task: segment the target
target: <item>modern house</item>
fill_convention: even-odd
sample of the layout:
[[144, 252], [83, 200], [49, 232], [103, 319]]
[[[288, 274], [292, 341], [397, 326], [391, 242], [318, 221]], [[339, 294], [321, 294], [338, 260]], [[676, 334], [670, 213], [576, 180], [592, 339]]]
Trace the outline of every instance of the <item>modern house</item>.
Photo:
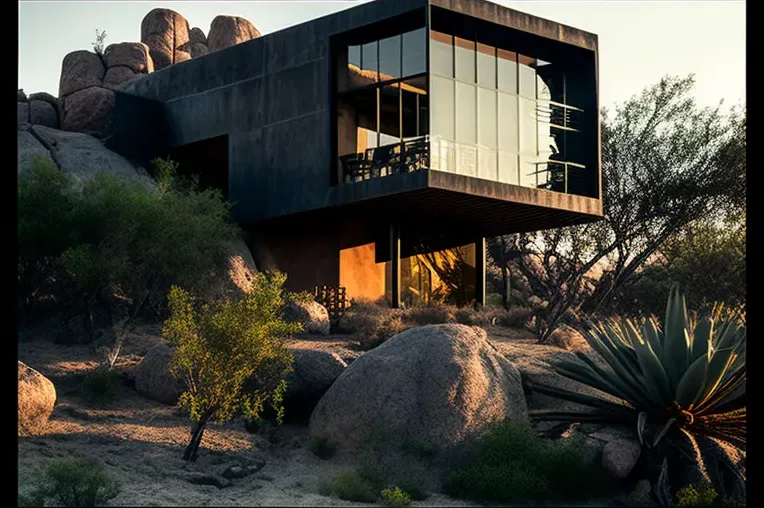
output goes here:
[[157, 71], [124, 86], [116, 98], [114, 149], [138, 161], [169, 154], [184, 170], [201, 174], [201, 184], [220, 188], [233, 204], [233, 216], [250, 234], [251, 249], [259, 267], [276, 267], [287, 273], [289, 289], [344, 288], [348, 298], [386, 298], [394, 306], [424, 302], [446, 291], [455, 302], [485, 302], [485, 237], [597, 221], [602, 215], [596, 35], [481, 0], [375, 0]]

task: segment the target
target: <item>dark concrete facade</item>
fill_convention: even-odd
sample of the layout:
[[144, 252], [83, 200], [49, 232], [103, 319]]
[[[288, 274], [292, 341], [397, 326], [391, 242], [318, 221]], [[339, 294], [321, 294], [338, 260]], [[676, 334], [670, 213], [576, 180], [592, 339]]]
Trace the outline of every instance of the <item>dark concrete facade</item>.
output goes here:
[[[332, 185], [334, 134], [333, 43], [344, 34], [386, 21], [390, 23], [409, 15], [427, 18], [432, 7], [518, 31], [541, 47], [590, 56], [594, 66], [592, 108], [598, 112], [596, 88], [597, 36], [482, 0], [377, 0], [165, 68], [125, 85], [117, 94], [113, 148], [126, 156], [143, 160], [167, 154], [175, 148], [222, 136], [227, 138], [227, 155], [209, 159], [225, 161], [226, 166], [214, 170], [227, 172], [227, 198], [234, 203], [233, 216], [241, 225], [254, 227], [287, 271], [290, 266], [300, 282], [292, 287], [309, 290], [311, 284], [337, 284], [339, 270], [330, 259], [325, 270], [301, 267], [285, 253], [311, 250], [317, 263], [342, 249], [376, 242], [378, 259], [389, 256], [390, 223], [400, 224], [400, 248], [403, 256], [413, 248], [411, 239], [429, 235], [433, 245], [451, 246], [479, 240], [487, 236], [548, 228], [596, 220], [602, 215], [602, 199], [546, 191], [445, 173], [422, 171], [344, 185]], [[355, 227], [345, 236], [347, 217], [368, 217], [367, 229]], [[599, 123], [596, 119], [596, 169], [599, 175]], [[303, 231], [311, 234], [298, 240], [283, 231], [302, 236]], [[308, 271], [298, 277], [296, 271]]]

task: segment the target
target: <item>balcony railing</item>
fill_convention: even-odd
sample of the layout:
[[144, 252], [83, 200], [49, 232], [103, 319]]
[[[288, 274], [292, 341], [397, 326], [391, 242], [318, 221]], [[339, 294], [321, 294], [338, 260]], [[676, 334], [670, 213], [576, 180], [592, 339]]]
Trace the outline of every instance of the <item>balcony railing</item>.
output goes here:
[[397, 143], [368, 149], [364, 152], [346, 155], [339, 158], [342, 166], [342, 181], [346, 183], [356, 182], [400, 173], [407, 173], [427, 168], [429, 156], [429, 136], [424, 136]]

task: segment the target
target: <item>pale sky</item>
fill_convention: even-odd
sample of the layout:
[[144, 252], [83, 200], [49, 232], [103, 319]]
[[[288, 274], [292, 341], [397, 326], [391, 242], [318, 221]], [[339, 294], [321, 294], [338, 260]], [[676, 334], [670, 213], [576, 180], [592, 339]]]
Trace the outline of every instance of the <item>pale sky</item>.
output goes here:
[[[630, 97], [667, 74], [684, 76], [693, 72], [696, 76], [696, 98], [701, 105], [714, 106], [723, 98], [725, 105], [745, 104], [745, 2], [734, 0], [678, 0], [674, 1], [626, 0], [582, 1], [577, 0], [533, 1], [494, 0], [499, 4], [591, 32], [599, 36], [601, 105], [609, 107]], [[367, 1], [288, 0], [274, 1], [175, 1], [115, 1], [111, 2], [22, 0], [19, 4], [19, 87], [29, 93], [44, 91], [57, 96], [62, 59], [70, 51], [92, 48], [96, 28], [107, 32], [106, 45], [116, 42], [140, 41], [140, 20], [152, 9], [158, 7], [170, 8], [182, 14], [192, 27], [199, 26], [207, 35], [212, 18], [220, 14], [240, 16], [250, 20], [263, 35]]]

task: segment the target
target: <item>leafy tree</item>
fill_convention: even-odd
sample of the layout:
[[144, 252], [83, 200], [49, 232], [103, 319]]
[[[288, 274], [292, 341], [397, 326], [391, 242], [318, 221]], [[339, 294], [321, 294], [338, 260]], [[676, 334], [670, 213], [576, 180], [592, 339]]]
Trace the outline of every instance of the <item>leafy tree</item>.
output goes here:
[[282, 398], [286, 385], [283, 377], [290, 371], [293, 359], [281, 337], [301, 331], [301, 325], [285, 323], [278, 314], [285, 301], [283, 286], [286, 276], [277, 272], [266, 274], [258, 273], [254, 279], [252, 291], [237, 301], [228, 300], [209, 304], [197, 305], [192, 296], [175, 285], [169, 292], [170, 317], [164, 322], [163, 335], [175, 348], [176, 353], [170, 367], [171, 371], [184, 380], [187, 389], [180, 397], [179, 404], [188, 410], [191, 418], [196, 424], [184, 455], [184, 460], [195, 460], [205, 427], [211, 418], [224, 422], [241, 413], [248, 419], [257, 419], [267, 401], [277, 411], [279, 423], [283, 416]]
[[[745, 206], [745, 112], [734, 108], [727, 113], [718, 108], [699, 108], [691, 96], [695, 78], [666, 77], [617, 108], [612, 116], [605, 110], [602, 114], [602, 153], [604, 221], [537, 233], [513, 235], [504, 240], [504, 253], [516, 256], [512, 265], [527, 278], [535, 294], [550, 303], [537, 317], [541, 342], [545, 341], [571, 308], [585, 314], [594, 314], [627, 281], [639, 275], [639, 270], [669, 238], [697, 221], [740, 214]], [[604, 270], [601, 277], [596, 276], [596, 270]]]
[[[80, 185], [52, 165], [38, 160], [30, 172], [21, 175], [19, 182], [19, 301], [22, 312], [29, 310], [42, 295], [53, 294], [64, 308], [64, 320], [80, 315], [93, 340], [95, 334], [92, 315], [96, 307], [107, 309], [115, 326], [125, 327], [130, 319], [142, 311], [151, 297], [157, 294], [165, 294], [171, 284], [180, 284], [202, 293], [211, 287], [209, 273], [221, 273], [225, 266], [227, 248], [239, 235], [238, 227], [230, 220], [229, 206], [218, 191], [198, 191], [188, 185], [167, 184], [159, 190], [141, 182], [121, 181], [104, 172]], [[127, 315], [113, 315], [114, 294], [119, 295], [128, 308]]]

